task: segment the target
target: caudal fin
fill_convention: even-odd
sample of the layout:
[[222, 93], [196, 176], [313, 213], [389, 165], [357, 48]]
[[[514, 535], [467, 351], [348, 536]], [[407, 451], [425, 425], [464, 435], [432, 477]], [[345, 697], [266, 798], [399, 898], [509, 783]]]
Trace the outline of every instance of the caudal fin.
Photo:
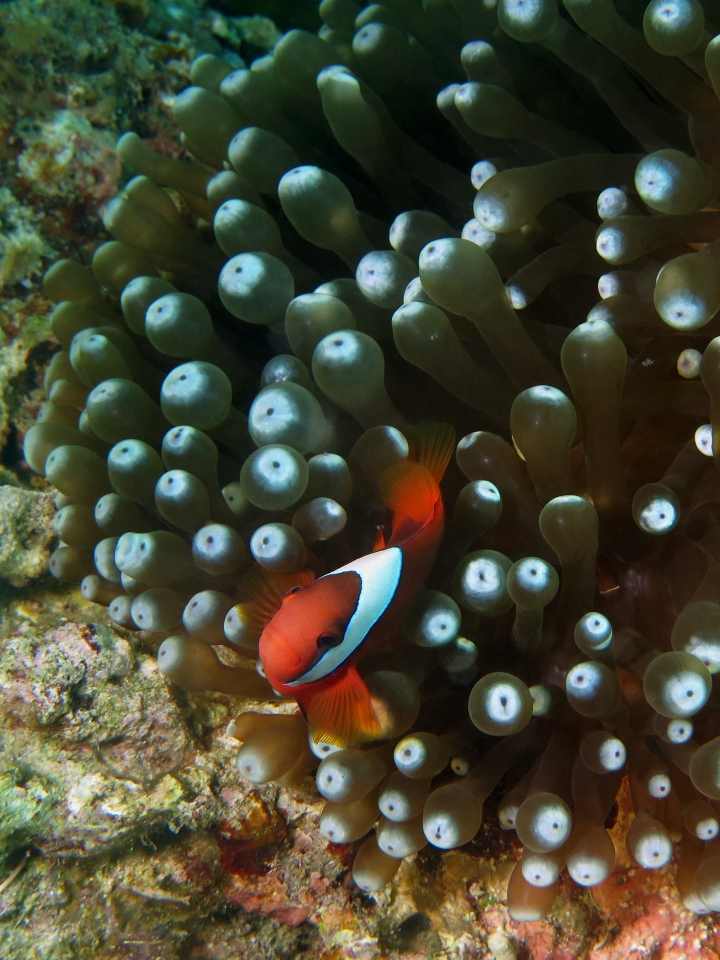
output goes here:
[[440, 495], [438, 484], [427, 467], [420, 463], [405, 461], [388, 468], [382, 475], [380, 481], [380, 491], [383, 502], [393, 513], [393, 534], [406, 518], [422, 525], [434, 513], [435, 505]]
[[421, 464], [427, 468], [437, 483], [441, 481], [455, 448], [455, 431], [450, 424], [443, 422], [424, 422], [408, 429], [405, 433], [410, 447], [408, 460]]
[[453, 428], [448, 423], [423, 423], [408, 430], [406, 434], [411, 448], [408, 459], [387, 469], [380, 478], [380, 491], [384, 504], [394, 512], [393, 534], [408, 520], [422, 524], [432, 517], [440, 494], [438, 485], [453, 453], [455, 437]]

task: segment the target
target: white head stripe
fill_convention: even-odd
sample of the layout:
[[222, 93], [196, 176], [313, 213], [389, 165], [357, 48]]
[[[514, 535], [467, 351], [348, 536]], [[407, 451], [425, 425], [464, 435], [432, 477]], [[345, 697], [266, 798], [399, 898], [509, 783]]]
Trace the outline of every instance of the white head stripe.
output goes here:
[[397, 546], [359, 558], [325, 576], [330, 577], [347, 572], [357, 573], [361, 580], [361, 587], [356, 609], [348, 624], [342, 643], [329, 649], [317, 663], [303, 675], [287, 685], [300, 685], [324, 678], [339, 666], [357, 649], [391, 603], [398, 585], [402, 569], [402, 551]]

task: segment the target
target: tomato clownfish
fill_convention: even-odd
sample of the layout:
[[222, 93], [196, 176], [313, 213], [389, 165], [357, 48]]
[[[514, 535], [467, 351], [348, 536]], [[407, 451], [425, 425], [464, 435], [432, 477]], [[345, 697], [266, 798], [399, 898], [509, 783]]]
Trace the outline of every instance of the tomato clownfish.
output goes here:
[[266, 588], [264, 594], [267, 613], [275, 607], [260, 636], [259, 655], [268, 681], [280, 693], [295, 699], [303, 711], [313, 739], [346, 748], [380, 736], [381, 731], [367, 688], [355, 665], [360, 658], [377, 649], [393, 633], [433, 566], [444, 528], [444, 512], [439, 484], [454, 449], [454, 433], [448, 424], [427, 424], [412, 430], [410, 459], [387, 469], [379, 481], [382, 500], [393, 513], [391, 536], [386, 544], [380, 534], [374, 551], [314, 581], [309, 573], [302, 574], [283, 597], [277, 596], [284, 583], [274, 582], [275, 604]]

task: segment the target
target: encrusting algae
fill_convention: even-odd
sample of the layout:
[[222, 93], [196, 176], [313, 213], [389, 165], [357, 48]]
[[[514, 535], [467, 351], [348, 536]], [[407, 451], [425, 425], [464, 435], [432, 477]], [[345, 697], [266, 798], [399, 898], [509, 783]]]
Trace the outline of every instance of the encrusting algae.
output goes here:
[[159, 155], [131, 131], [120, 138], [117, 153], [136, 174], [105, 209], [104, 224], [115, 239], [97, 248], [90, 267], [61, 259], [44, 276], [58, 350], [44, 376], [49, 402], [25, 437], [25, 458], [58, 490], [52, 573], [107, 609], [120, 627], [166, 635], [157, 653], [160, 672], [188, 691], [213, 690], [271, 703], [281, 696], [298, 702], [299, 712], [244, 711], [227, 730], [241, 745], [237, 768], [250, 783], [293, 786], [313, 772], [326, 801], [319, 828], [333, 844], [359, 841], [351, 875], [361, 891], [378, 892], [394, 878], [403, 859], [430, 845], [446, 851], [468, 844], [481, 828], [485, 800], [499, 790], [498, 822], [523, 845], [506, 890], [509, 916], [539, 922], [554, 906], [563, 869], [583, 888], [601, 885], [612, 873], [617, 851], [607, 824], [620, 789], [630, 795], [634, 814], [623, 841], [634, 864], [655, 871], [677, 856], [677, 886], [683, 905], [699, 915], [720, 909], [720, 715], [713, 677], [720, 669], [720, 460], [712, 439], [720, 424], [720, 218], [720, 35], [720, 7], [691, 0], [654, 0], [646, 7], [603, 0], [501, 0], [496, 8], [469, 0], [386, 0], [385, 5], [322, 0], [318, 35], [294, 28], [246, 69], [203, 54], [173, 106], [185, 159]]

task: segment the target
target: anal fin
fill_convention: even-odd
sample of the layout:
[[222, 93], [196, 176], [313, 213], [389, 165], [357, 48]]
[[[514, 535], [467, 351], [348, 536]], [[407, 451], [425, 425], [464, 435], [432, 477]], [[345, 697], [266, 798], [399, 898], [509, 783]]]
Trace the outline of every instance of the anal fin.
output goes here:
[[310, 734], [314, 740], [344, 748], [356, 746], [361, 743], [381, 737], [381, 728], [374, 710], [368, 689], [353, 664], [345, 669], [339, 669], [337, 679], [317, 691], [313, 691], [303, 703]]

